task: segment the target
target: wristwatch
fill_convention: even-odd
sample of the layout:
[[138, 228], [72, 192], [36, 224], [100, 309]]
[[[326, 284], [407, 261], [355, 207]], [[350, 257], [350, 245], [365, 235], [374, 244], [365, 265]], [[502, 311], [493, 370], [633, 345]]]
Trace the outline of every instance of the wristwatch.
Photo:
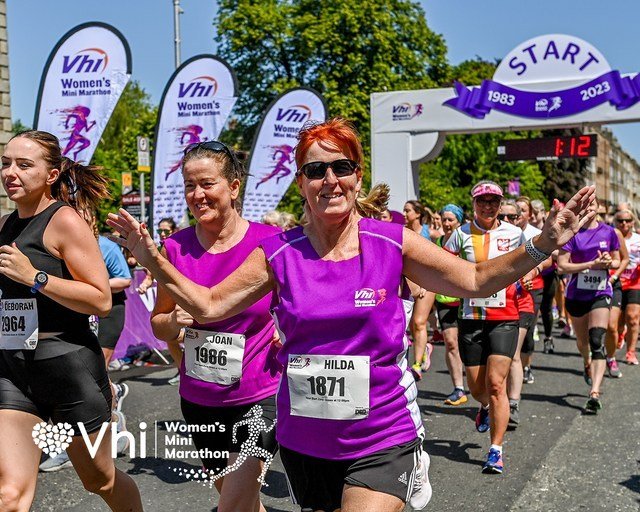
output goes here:
[[34, 284], [31, 289], [31, 293], [35, 294], [43, 287], [48, 283], [48, 274], [43, 271], [38, 271], [34, 278]]

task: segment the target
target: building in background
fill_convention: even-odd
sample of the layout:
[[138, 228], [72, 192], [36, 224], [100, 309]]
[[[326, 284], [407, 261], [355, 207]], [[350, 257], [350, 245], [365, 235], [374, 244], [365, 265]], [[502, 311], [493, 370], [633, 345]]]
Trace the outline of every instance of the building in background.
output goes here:
[[611, 131], [603, 127], [591, 127], [587, 132], [596, 133], [598, 137], [598, 153], [596, 157], [589, 159], [589, 176], [586, 182], [595, 184], [597, 197], [604, 202], [609, 209], [614, 208], [618, 203], [627, 202], [631, 204], [635, 213], [640, 213], [640, 165], [627, 153], [623, 149]]
[[[12, 134], [12, 126], [10, 102], [8, 43], [6, 8], [6, 0], [0, 0], [0, 151], [3, 151], [5, 145], [8, 141]], [[13, 202], [8, 199], [2, 186], [0, 189], [0, 216], [15, 209]]]

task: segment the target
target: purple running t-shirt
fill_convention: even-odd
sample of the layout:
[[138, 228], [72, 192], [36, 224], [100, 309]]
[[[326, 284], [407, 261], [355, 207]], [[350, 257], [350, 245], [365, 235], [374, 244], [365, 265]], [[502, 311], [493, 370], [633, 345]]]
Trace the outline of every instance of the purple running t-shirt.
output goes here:
[[[620, 246], [618, 237], [613, 227], [600, 222], [596, 228], [580, 230], [562, 249], [570, 253], [570, 262], [575, 263], [580, 263], [592, 261], [598, 258], [598, 251], [607, 252], [619, 250]], [[566, 289], [566, 297], [571, 300], [590, 301], [601, 296], [612, 296], [612, 288], [608, 280], [608, 270], [590, 270], [572, 274]]]
[[278, 356], [284, 367], [283, 377], [277, 394], [278, 440], [283, 446], [303, 454], [331, 460], [355, 459], [415, 439], [424, 433], [420, 412], [416, 401], [417, 389], [407, 364], [408, 339], [405, 334], [406, 322], [402, 300], [398, 294], [402, 279], [402, 225], [362, 218], [359, 222], [360, 255], [343, 261], [326, 261], [321, 259], [300, 227], [262, 241], [262, 246], [272, 269], [277, 288], [273, 311], [283, 344]]
[[[269, 309], [273, 294], [269, 294], [241, 313], [225, 320], [204, 325], [194, 324], [192, 328], [223, 333], [233, 333], [244, 334], [246, 338], [242, 363], [242, 375], [239, 381], [229, 385], [224, 385], [197, 379], [185, 373], [185, 356], [180, 367], [180, 396], [190, 402], [206, 406], [242, 405], [256, 402], [275, 394], [282, 368], [276, 357], [278, 349], [272, 344], [274, 325]], [[244, 262], [248, 255], [259, 245], [262, 240], [279, 232], [279, 228], [251, 222], [247, 232], [242, 240], [224, 253], [212, 254], [205, 251], [198, 240], [194, 226], [179, 231], [166, 240], [164, 245], [169, 261], [184, 275], [198, 284], [209, 287], [213, 286], [221, 282]]]

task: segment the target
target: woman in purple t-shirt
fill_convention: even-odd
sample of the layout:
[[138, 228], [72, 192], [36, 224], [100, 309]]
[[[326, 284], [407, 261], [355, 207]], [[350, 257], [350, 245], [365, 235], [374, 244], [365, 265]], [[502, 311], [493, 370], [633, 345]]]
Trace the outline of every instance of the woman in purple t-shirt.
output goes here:
[[[276, 359], [277, 348], [274, 344], [275, 327], [269, 311], [271, 293], [224, 320], [215, 322], [199, 322], [175, 303], [164, 287], [160, 286], [151, 321], [155, 336], [172, 344], [184, 343], [184, 354], [179, 360], [181, 408], [195, 446], [202, 455], [201, 460], [220, 493], [219, 510], [263, 510], [259, 497], [260, 483], [266, 471], [265, 462], [269, 463], [277, 447], [275, 439], [275, 395], [282, 368]], [[259, 245], [262, 240], [280, 232], [280, 228], [249, 222], [242, 218], [237, 211], [237, 202], [241, 183], [246, 174], [242, 166], [226, 146], [216, 141], [208, 141], [188, 147], [182, 160], [182, 169], [186, 202], [197, 223], [172, 235], [164, 241], [161, 253], [187, 278], [200, 285], [210, 287], [220, 283], [240, 265]], [[249, 417], [265, 426], [255, 440], [256, 447], [249, 452], [251, 428], [239, 427], [247, 423]]]
[[600, 399], [600, 388], [605, 372], [605, 337], [609, 320], [613, 292], [608, 270], [617, 268], [620, 264], [620, 243], [614, 228], [598, 221], [595, 216], [599, 202], [595, 201], [588, 209], [592, 220], [563, 246], [558, 255], [558, 272], [571, 274], [570, 280], [566, 288], [566, 310], [571, 317], [576, 336], [578, 349], [583, 357], [585, 382], [591, 387], [589, 397], [584, 409], [586, 413], [596, 414], [602, 407]]
[[202, 323], [225, 320], [273, 292], [272, 310], [283, 344], [278, 356], [285, 366], [277, 396], [279, 444], [293, 499], [304, 509], [329, 511], [341, 510], [401, 511], [408, 500], [413, 509], [424, 509], [432, 494], [428, 478], [429, 456], [421, 449], [424, 429], [417, 401], [417, 389], [407, 365], [406, 321], [402, 302], [397, 292], [404, 276], [424, 288], [451, 296], [484, 298], [514, 282], [567, 242], [594, 214], [578, 217], [593, 199], [594, 187], [584, 187], [561, 210], [556, 203], [542, 233], [520, 248], [485, 263], [474, 264], [456, 257], [401, 226], [362, 217], [356, 207], [363, 176], [363, 151], [353, 126], [341, 118], [303, 127], [296, 150], [297, 184], [305, 203], [306, 225], [266, 239], [228, 279], [208, 289], [186, 279], [158, 252], [145, 227], [123, 210], [118, 215], [110, 214], [109, 223], [121, 233], [127, 245], [141, 263], [148, 267], [175, 301]]

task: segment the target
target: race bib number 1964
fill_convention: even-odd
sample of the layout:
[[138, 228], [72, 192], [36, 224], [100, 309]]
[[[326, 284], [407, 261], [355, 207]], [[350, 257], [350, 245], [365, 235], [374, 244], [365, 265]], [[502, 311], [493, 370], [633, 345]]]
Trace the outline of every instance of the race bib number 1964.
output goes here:
[[38, 343], [38, 312], [36, 298], [28, 299], [6, 299], [0, 300], [0, 349], [9, 350], [35, 350]]

